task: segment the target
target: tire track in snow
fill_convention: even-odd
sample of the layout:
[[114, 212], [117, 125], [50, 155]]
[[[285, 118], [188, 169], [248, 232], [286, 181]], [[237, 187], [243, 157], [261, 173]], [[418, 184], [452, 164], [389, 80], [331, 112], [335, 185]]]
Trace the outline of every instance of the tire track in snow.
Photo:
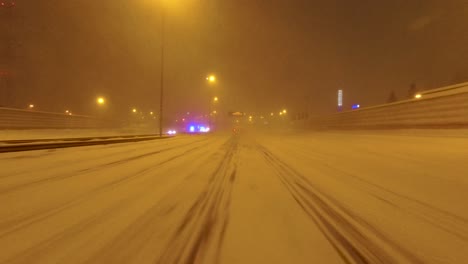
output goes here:
[[[193, 144], [203, 142], [208, 140], [206, 139], [202, 140], [193, 142], [183, 145], [176, 146], [158, 150], [125, 158], [120, 160], [110, 162], [89, 168], [81, 170], [77, 172], [73, 172], [63, 175], [59, 175], [51, 177], [44, 178], [11, 186], [7, 188], [0, 188], [0, 195], [2, 195], [16, 191], [25, 188], [37, 185], [63, 180], [68, 178], [75, 177], [98, 171], [113, 167], [127, 163], [138, 159], [145, 158], [159, 154], [176, 149], [182, 147], [186, 147]], [[205, 144], [195, 148], [197, 149], [209, 144], [209, 142]]]
[[[162, 254], [156, 262], [163, 264], [169, 263], [173, 264], [182, 263], [220, 263], [220, 255], [225, 233], [229, 222], [229, 212], [233, 185], [236, 179], [237, 167], [236, 161], [238, 148], [238, 139], [234, 136], [228, 143], [228, 148], [221, 162], [216, 169], [211, 175], [208, 184], [205, 189], [197, 198], [190, 208], [185, 214], [169, 241], [168, 246], [163, 250]], [[212, 253], [213, 245], [216, 245], [216, 250]]]
[[276, 157], [267, 149], [259, 145], [258, 149], [263, 155], [268, 164], [275, 170], [280, 180], [284, 186], [290, 193], [294, 199], [304, 211], [314, 222], [327, 239], [335, 249], [345, 263], [399, 263], [403, 261], [411, 263], [423, 263], [425, 262], [390, 239], [383, 233], [369, 223], [346, 208], [334, 199], [321, 192], [314, 186], [302, 175]]
[[121, 199], [120, 201], [105, 209], [97, 212], [58, 233], [50, 237], [45, 239], [38, 244], [24, 250], [6, 260], [5, 263], [13, 264], [34, 263], [39, 259], [44, 256], [47, 251], [52, 251], [63, 243], [66, 243], [67, 239], [76, 236], [85, 231], [91, 226], [105, 222], [107, 219], [126, 206], [132, 201], [129, 199]]
[[[125, 148], [125, 145], [104, 145], [98, 149], [97, 148], [85, 149], [74, 149], [72, 153], [80, 153], [78, 155], [92, 151], [94, 152], [106, 150], [106, 155], [102, 155], [98, 157], [93, 157], [93, 161], [100, 161], [111, 160], [115, 157], [118, 157], [125, 153], [129, 154], [129, 150]], [[60, 149], [51, 149], [53, 150], [43, 151], [31, 156], [27, 156], [0, 158], [0, 160], [11, 160], [26, 159], [43, 158], [47, 156], [59, 154]], [[58, 160], [62, 163], [55, 163], [51, 165], [35, 169], [47, 170], [51, 168], [64, 167], [69, 167], [69, 163], [65, 160]], [[21, 176], [25, 174], [30, 174], [30, 169], [27, 170], [0, 176], [0, 179], [6, 178], [17, 177]], [[134, 151], [143, 152], [154, 148], [154, 146], [143, 145], [143, 146], [135, 145], [138, 146], [131, 150]], [[177, 143], [183, 139], [188, 139], [186, 138], [174, 138], [169, 141], [167, 140], [163, 142], [167, 144]], [[89, 161], [89, 159], [79, 159], [73, 161], [75, 166]], [[108, 150], [116, 151], [109, 153]], [[22, 162], [28, 162], [23, 160]]]
[[[440, 229], [455, 236], [464, 241], [468, 241], [468, 219], [462, 217], [445, 210], [436, 207], [412, 197], [391, 190], [380, 185], [367, 180], [354, 174], [329, 165], [329, 164], [320, 160], [314, 160], [325, 168], [331, 171], [329, 175], [354, 186], [354, 187], [363, 191], [380, 201], [385, 203]], [[298, 152], [305, 158], [309, 157], [310, 152], [298, 150]]]
[[0, 222], [0, 239], [14, 232], [31, 225], [35, 224], [60, 213], [87, 200], [91, 199], [95, 195], [108, 190], [117, 186], [125, 184], [129, 181], [135, 179], [160, 166], [168, 163], [206, 146], [207, 144], [206, 144], [192, 148], [180, 154], [173, 156], [155, 164], [155, 165], [145, 168], [133, 174], [116, 179], [103, 185], [97, 187], [57, 206], [44, 210], [40, 212], [36, 212], [2, 222]]
[[[330, 168], [337, 172], [348, 177], [346, 181], [381, 201], [418, 218], [465, 241], [468, 241], [468, 220], [445, 210], [440, 209], [429, 204], [402, 194], [398, 193], [366, 180], [365, 180], [358, 176], [335, 168]], [[361, 184], [357, 184], [358, 181]]]

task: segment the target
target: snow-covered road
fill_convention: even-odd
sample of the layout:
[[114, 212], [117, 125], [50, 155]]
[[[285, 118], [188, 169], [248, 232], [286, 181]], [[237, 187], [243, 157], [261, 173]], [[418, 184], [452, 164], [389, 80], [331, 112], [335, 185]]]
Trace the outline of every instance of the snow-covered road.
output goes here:
[[464, 134], [451, 135], [437, 132], [420, 135], [413, 133], [354, 132], [266, 133], [244, 131], [239, 134], [183, 136], [163, 140], [111, 145], [0, 154], [0, 263], [229, 263], [468, 263], [468, 136]]

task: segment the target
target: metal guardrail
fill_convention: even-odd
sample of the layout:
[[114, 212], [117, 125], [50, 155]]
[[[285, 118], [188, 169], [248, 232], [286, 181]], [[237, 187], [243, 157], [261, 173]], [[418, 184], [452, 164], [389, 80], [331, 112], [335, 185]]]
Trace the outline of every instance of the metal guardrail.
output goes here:
[[309, 123], [313, 128], [350, 129], [389, 128], [446, 127], [468, 127], [468, 83], [464, 83], [447, 87], [421, 92], [421, 98], [401, 101], [389, 104], [381, 105], [338, 113], [323, 117], [317, 117], [309, 119]]
[[112, 120], [107, 120], [88, 116], [74, 115], [68, 115], [59, 113], [55, 113], [35, 111], [0, 107], [0, 129], [40, 129], [44, 128], [55, 129], [63, 129], [67, 128], [71, 129], [86, 128], [110, 128], [120, 126], [119, 122]]
[[77, 137], [55, 138], [46, 138], [24, 139], [2, 140], [0, 140], [0, 144], [17, 144], [32, 143], [60, 141], [80, 141], [99, 140], [103, 140], [121, 138], [131, 138], [144, 137], [148, 137], [157, 136], [154, 134], [144, 134], [140, 135], [127, 135], [109, 136], [105, 136], [83, 137]]
[[140, 136], [118, 136], [108, 137], [86, 138], [75, 138], [74, 140], [69, 138], [65, 139], [59, 139], [27, 140], [19, 141], [14, 143], [11, 141], [4, 145], [0, 145], [0, 153], [15, 152], [38, 150], [50, 149], [65, 148], [87, 146], [103, 145], [120, 143], [124, 143], [146, 141], [152, 140], [161, 139], [171, 138], [173, 136], [168, 136], [150, 135], [152, 136], [145, 135]]

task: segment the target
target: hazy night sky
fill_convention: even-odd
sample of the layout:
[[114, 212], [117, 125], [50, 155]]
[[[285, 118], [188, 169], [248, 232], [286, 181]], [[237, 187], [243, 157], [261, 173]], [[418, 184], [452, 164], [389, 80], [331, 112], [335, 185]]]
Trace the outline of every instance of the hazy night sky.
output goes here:
[[[373, 1], [323, 0], [176, 0], [167, 1], [165, 71], [166, 105], [171, 119], [178, 112], [206, 110], [210, 94], [219, 96], [224, 110], [258, 111], [271, 112], [286, 107], [292, 111], [302, 111], [308, 102], [314, 113], [326, 113], [335, 111], [337, 89], [344, 89], [344, 104], [359, 103], [364, 106], [384, 103], [393, 89], [399, 98], [405, 97], [410, 84], [414, 81], [419, 89], [428, 89], [468, 80], [468, 0], [412, 0]], [[157, 111], [159, 99], [160, 41], [160, 6], [158, 0], [18, 0], [11, 20], [18, 46], [17, 71], [13, 105], [20, 106], [33, 102], [43, 110], [60, 111], [71, 109], [78, 113], [93, 114], [96, 95], [104, 95], [108, 100], [110, 113], [126, 112], [133, 107], [147, 111]], [[220, 81], [210, 88], [204, 78], [210, 73], [215, 73]]]

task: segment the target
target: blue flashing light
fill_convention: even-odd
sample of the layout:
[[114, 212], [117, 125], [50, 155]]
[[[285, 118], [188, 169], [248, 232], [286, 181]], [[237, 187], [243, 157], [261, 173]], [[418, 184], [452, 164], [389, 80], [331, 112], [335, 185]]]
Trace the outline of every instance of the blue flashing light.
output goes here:
[[354, 104], [353, 106], [352, 104], [352, 109], [356, 109], [360, 108], [360, 105], [358, 104]]
[[190, 133], [206, 133], [210, 131], [210, 128], [208, 126], [201, 124], [191, 124], [190, 126], [189, 124], [187, 131]]

